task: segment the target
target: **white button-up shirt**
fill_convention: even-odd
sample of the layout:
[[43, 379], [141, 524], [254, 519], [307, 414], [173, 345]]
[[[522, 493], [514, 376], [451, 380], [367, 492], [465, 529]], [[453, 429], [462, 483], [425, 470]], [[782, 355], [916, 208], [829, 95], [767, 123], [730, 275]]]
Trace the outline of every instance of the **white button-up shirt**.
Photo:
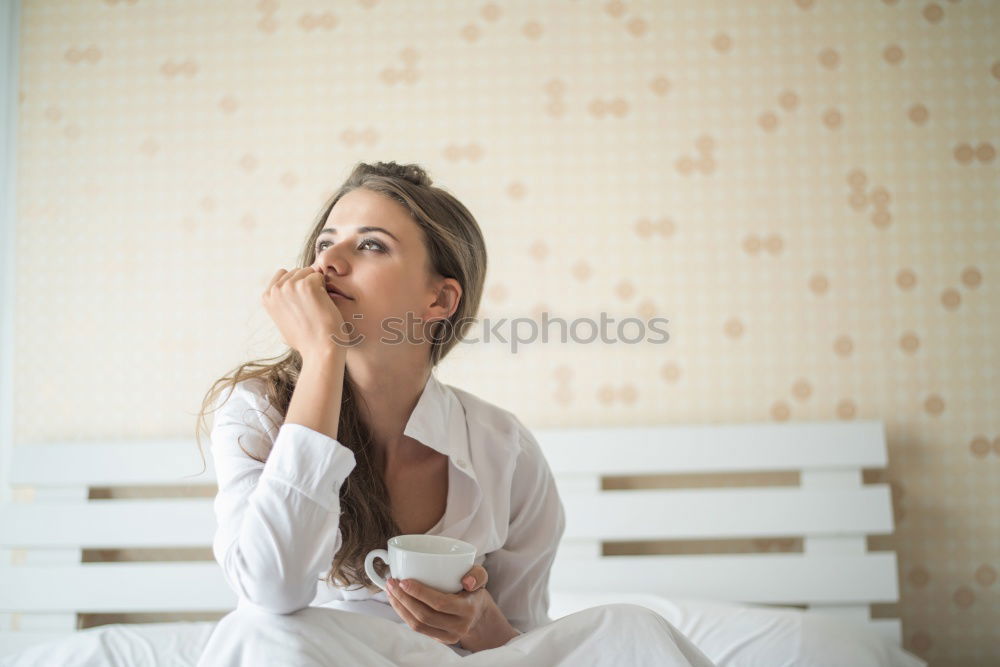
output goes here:
[[[211, 449], [219, 487], [214, 506], [217, 524], [212, 550], [230, 587], [237, 593], [240, 605], [252, 604], [276, 613], [289, 613], [307, 606], [326, 606], [382, 616], [402, 623], [383, 590], [374, 595], [359, 585], [353, 589], [332, 586], [323, 580], [341, 543], [339, 490], [355, 464], [354, 452], [335, 439], [300, 424], [288, 423], [264, 396], [262, 380], [255, 378], [239, 382], [215, 414], [211, 435]], [[458, 538], [477, 548], [476, 562], [488, 571], [487, 589], [511, 625], [524, 633], [549, 622], [549, 572], [565, 527], [564, 511], [551, 471], [535, 438], [514, 414], [460, 389], [441, 383], [432, 372], [404, 429], [404, 434], [449, 457], [447, 504], [443, 517], [427, 534]], [[270, 451], [265, 465], [243, 453], [239, 445], [261, 458]]]

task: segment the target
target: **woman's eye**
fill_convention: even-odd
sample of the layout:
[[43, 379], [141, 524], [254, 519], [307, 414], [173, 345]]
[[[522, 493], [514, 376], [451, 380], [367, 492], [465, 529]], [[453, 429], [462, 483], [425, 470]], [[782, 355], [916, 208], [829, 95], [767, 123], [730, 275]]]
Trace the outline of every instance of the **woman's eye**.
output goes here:
[[[358, 247], [360, 248], [370, 243], [374, 245], [379, 252], [383, 252], [385, 249], [383, 245], [378, 241], [374, 239], [368, 238], [370, 239], [364, 239]], [[323, 251], [328, 244], [329, 246], [329, 241], [322, 241], [316, 244], [316, 252], [318, 253]]]
[[377, 247], [378, 251], [383, 251], [384, 247], [381, 243], [374, 239], [369, 238], [362, 241], [359, 247], [362, 247], [369, 243], [373, 244]]

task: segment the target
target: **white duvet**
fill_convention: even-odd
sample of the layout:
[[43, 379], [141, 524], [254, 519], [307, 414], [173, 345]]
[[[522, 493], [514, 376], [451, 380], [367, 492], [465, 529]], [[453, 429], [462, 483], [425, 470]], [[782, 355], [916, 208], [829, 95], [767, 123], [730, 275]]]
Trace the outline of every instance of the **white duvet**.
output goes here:
[[[468, 665], [518, 665], [529, 664], [618, 665], [649, 658], [641, 653], [651, 648], [665, 667], [759, 667], [927, 667], [925, 663], [863, 623], [823, 614], [797, 610], [635, 594], [586, 594], [552, 592], [550, 614], [557, 622], [521, 636], [498, 649], [462, 657], [449, 648], [399, 623], [344, 611], [310, 607], [306, 613], [291, 615], [284, 620], [285, 626], [262, 622], [261, 627], [271, 627], [270, 634], [262, 631], [247, 664], [349, 664]], [[221, 645], [224, 633], [216, 633], [216, 646], [209, 645], [216, 622], [174, 622], [106, 625], [81, 631], [71, 636], [30, 647], [0, 660], [4, 667], [59, 665], [66, 667], [149, 666], [196, 667], [208, 647], [234, 664], [240, 664], [239, 647]], [[642, 614], [626, 615], [630, 626], [626, 632], [611, 632], [610, 616], [593, 608], [622, 603], [650, 608], [666, 622], [659, 625]], [[293, 660], [287, 652], [291, 636], [300, 637], [307, 650], [299, 648]], [[580, 628], [592, 628], [590, 633], [580, 634]], [[344, 658], [330, 663], [329, 655]], [[572, 622], [572, 614], [583, 623]]]

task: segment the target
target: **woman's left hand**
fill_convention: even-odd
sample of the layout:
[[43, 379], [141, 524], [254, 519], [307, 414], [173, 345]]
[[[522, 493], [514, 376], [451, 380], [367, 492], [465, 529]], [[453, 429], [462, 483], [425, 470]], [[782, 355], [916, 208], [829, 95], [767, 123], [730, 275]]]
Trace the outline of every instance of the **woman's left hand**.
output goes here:
[[480, 624], [497, 618], [499, 611], [491, 595], [484, 587], [488, 578], [487, 570], [477, 564], [463, 578], [463, 590], [457, 593], [444, 593], [412, 579], [397, 580], [388, 578], [388, 597], [391, 605], [401, 617], [412, 629], [427, 635], [445, 644], [453, 644], [477, 635], [477, 631], [481, 631]]

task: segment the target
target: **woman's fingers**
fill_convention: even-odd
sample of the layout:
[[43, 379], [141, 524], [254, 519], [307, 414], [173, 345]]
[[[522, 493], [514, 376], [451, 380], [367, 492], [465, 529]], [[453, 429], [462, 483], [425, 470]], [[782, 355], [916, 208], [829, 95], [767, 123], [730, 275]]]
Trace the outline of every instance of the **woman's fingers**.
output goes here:
[[431, 637], [445, 644], [453, 644], [460, 640], [454, 638], [452, 634], [442, 629], [431, 626], [422, 622], [397, 598], [390, 594], [389, 597], [390, 604], [408, 626], [413, 630]]
[[342, 333], [345, 322], [338, 306], [326, 295], [324, 274], [313, 266], [295, 268], [290, 271], [280, 269], [272, 278], [271, 283], [261, 296], [262, 304], [277, 327], [285, 344], [299, 352], [303, 357], [310, 356], [317, 352], [325, 353], [332, 344], [343, 345], [333, 334]]
[[288, 283], [294, 282], [306, 277], [310, 274], [317, 272], [311, 267], [302, 267], [289, 272], [279, 280], [277, 287], [281, 288]]
[[413, 629], [448, 643], [453, 643], [459, 640], [459, 635], [454, 626], [462, 624], [463, 618], [436, 609], [414, 596], [401, 589], [398, 583], [394, 583], [387, 592], [391, 603], [395, 601], [394, 607], [407, 623]]
[[314, 270], [310, 270], [310, 272], [303, 274], [296, 279], [305, 282], [312, 281], [318, 283], [325, 294], [325, 278], [323, 274]]
[[274, 289], [279, 289], [288, 283], [294, 281], [307, 277], [314, 272], [316, 275], [323, 276], [311, 267], [304, 267], [295, 269], [288, 271], [283, 268], [278, 270], [271, 279], [269, 284], [262, 295], [262, 299], [268, 295]]
[[269, 281], [265, 291], [266, 293], [273, 286], [278, 282], [279, 278], [287, 272], [284, 268], [279, 268]]
[[488, 580], [488, 572], [481, 565], [474, 565], [462, 579], [464, 589], [471, 592], [485, 586]]
[[272, 277], [267, 287], [264, 291], [265, 295], [271, 292], [272, 289], [279, 288], [291, 278], [292, 278], [299, 269], [294, 269], [289, 271], [281, 267]]

